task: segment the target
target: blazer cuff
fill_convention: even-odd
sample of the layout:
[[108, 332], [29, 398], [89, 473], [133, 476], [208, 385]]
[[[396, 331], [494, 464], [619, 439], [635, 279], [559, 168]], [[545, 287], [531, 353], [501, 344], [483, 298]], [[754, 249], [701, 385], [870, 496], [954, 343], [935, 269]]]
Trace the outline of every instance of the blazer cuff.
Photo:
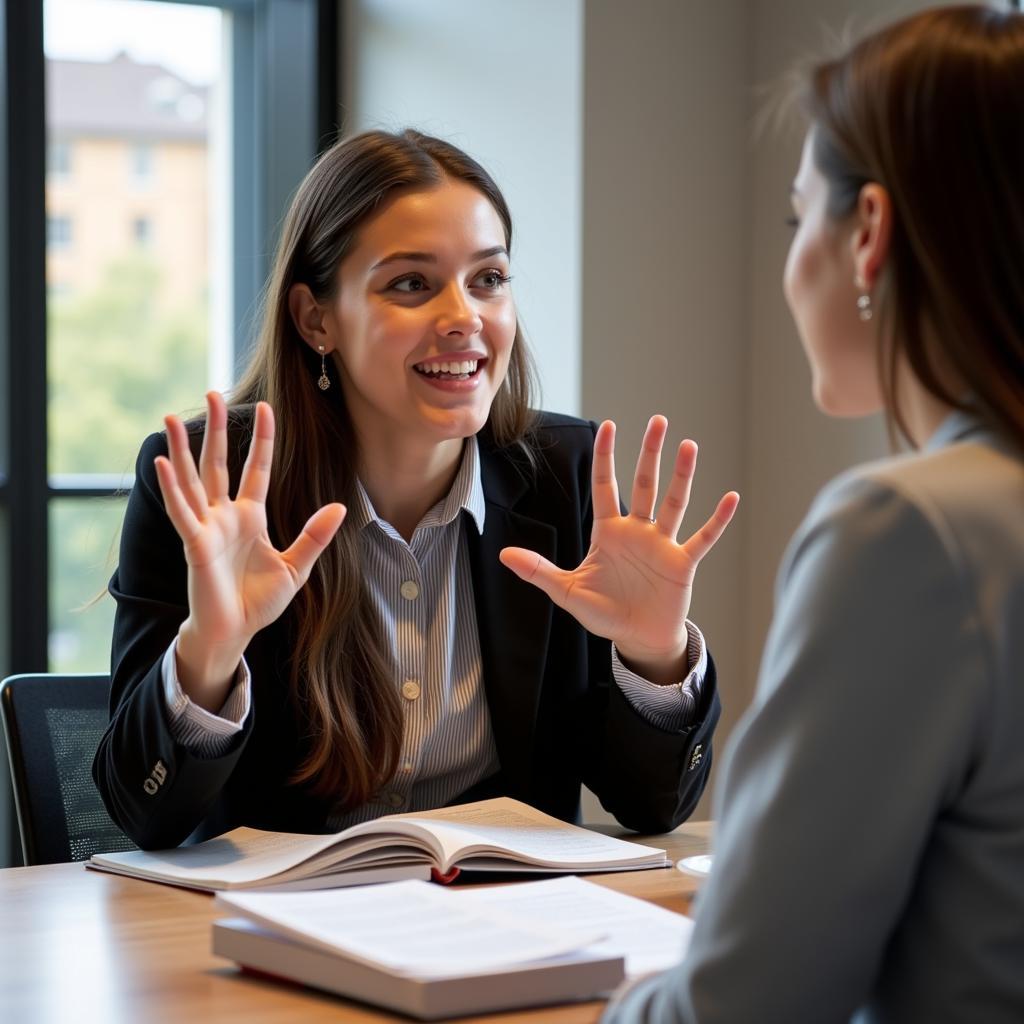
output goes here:
[[161, 674], [170, 729], [173, 738], [194, 753], [204, 757], [215, 757], [223, 755], [230, 749], [233, 737], [241, 731], [250, 709], [251, 693], [251, 676], [245, 660], [241, 661], [234, 684], [218, 714], [213, 714], [195, 704], [181, 689], [176, 670], [176, 636], [162, 658]]
[[631, 671], [622, 662], [613, 642], [612, 647], [612, 673], [616, 683], [630, 704], [646, 722], [669, 731], [678, 731], [694, 724], [700, 704], [702, 690], [707, 671], [707, 654], [704, 636], [695, 624], [687, 619], [688, 643], [687, 655], [688, 667], [687, 675], [677, 683], [664, 686], [655, 684]]

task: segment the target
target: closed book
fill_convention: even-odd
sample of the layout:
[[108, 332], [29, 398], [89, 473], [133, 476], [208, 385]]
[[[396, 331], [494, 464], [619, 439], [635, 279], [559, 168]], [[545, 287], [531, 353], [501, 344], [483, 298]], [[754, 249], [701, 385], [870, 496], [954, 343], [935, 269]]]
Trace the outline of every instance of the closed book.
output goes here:
[[417, 976], [359, 962], [288, 938], [249, 921], [230, 919], [213, 923], [213, 952], [264, 975], [295, 982], [425, 1020], [437, 1020], [460, 1016], [594, 999], [609, 993], [623, 978], [623, 956], [581, 953], [467, 974]]

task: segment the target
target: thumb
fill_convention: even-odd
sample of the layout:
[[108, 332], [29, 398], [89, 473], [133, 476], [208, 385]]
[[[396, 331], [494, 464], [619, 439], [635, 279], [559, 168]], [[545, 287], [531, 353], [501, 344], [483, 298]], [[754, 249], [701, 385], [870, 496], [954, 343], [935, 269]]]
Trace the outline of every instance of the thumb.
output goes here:
[[321, 508], [310, 517], [299, 536], [281, 556], [291, 565], [301, 585], [305, 583], [316, 560], [334, 537], [346, 514], [345, 506], [337, 503], [332, 503]]
[[508, 547], [501, 550], [499, 557], [501, 562], [521, 579], [535, 586], [543, 592], [559, 607], [563, 607], [569, 590], [568, 580], [571, 575], [537, 553], [524, 548]]

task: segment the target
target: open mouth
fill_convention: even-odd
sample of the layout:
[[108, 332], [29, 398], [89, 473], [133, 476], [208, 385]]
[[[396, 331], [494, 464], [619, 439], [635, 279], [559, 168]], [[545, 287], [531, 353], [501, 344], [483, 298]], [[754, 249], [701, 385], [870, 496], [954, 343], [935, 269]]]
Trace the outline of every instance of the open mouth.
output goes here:
[[473, 359], [461, 361], [447, 360], [436, 361], [430, 360], [415, 365], [414, 370], [421, 375], [431, 379], [438, 380], [464, 381], [469, 380], [476, 376], [487, 363], [487, 359]]

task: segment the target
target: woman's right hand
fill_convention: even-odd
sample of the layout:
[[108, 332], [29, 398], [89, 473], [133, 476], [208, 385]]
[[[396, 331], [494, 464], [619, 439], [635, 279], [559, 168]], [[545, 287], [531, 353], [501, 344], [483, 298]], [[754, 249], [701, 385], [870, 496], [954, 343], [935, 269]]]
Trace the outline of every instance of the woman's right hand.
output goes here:
[[183, 543], [188, 569], [188, 616], [178, 632], [177, 664], [180, 686], [193, 702], [216, 714], [227, 697], [242, 654], [254, 634], [277, 619], [309, 576], [313, 563], [334, 537], [345, 516], [345, 507], [333, 502], [311, 515], [298, 538], [284, 551], [278, 551], [269, 539], [265, 504], [273, 456], [274, 420], [271, 408], [265, 401], [256, 405], [252, 440], [235, 499], [229, 498], [227, 458], [227, 408], [221, 395], [211, 391], [207, 396], [207, 419], [198, 469], [190, 451], [186, 429], [178, 416], [165, 417], [169, 457], [157, 456], [155, 466], [167, 513]]

